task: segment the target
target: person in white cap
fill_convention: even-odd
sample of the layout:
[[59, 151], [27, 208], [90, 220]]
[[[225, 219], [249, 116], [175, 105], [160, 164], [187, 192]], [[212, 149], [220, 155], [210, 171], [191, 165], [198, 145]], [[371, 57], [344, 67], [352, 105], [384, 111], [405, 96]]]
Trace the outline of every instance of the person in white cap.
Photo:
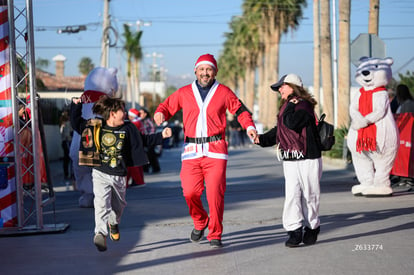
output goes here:
[[[320, 180], [322, 173], [322, 163], [314, 109], [317, 102], [303, 87], [301, 78], [294, 74], [286, 74], [279, 81], [271, 86], [272, 90], [280, 93], [281, 99], [279, 112], [277, 118], [277, 126], [257, 138], [254, 142], [263, 147], [278, 145], [278, 159], [283, 161], [283, 166], [285, 181], [285, 200], [283, 212], [283, 228], [288, 231], [289, 239], [284, 243], [288, 247], [298, 247], [302, 242], [306, 245], [314, 244], [320, 231], [319, 209], [320, 187]], [[305, 226], [303, 235], [303, 222]]]
[[[197, 243], [202, 240], [205, 229], [209, 230], [207, 237], [212, 248], [218, 248], [223, 246], [221, 241], [223, 229], [224, 195], [226, 187], [226, 171], [228, 155], [227, 143], [225, 139], [226, 119], [226, 110], [233, 114], [237, 114], [241, 126], [247, 130], [247, 134], [254, 140], [258, 134], [250, 112], [229, 88], [219, 83], [215, 78], [218, 70], [216, 61], [213, 55], [205, 54], [200, 56], [196, 62], [194, 69], [196, 81], [177, 90], [158, 106], [154, 115], [155, 123], [159, 125], [170, 118], [179, 110], [183, 110], [184, 135], [185, 135], [183, 152], [181, 156], [182, 166], [180, 175], [183, 194], [189, 208], [189, 213], [193, 220], [194, 227], [190, 235], [190, 240]], [[204, 209], [201, 199], [205, 187], [209, 209], [209, 213]]]

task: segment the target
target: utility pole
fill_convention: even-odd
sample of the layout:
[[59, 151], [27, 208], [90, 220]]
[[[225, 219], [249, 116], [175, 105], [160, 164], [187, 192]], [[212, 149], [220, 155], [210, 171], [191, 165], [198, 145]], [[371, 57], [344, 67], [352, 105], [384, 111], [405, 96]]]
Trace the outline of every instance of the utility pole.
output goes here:
[[380, 0], [370, 0], [369, 16], [369, 20], [368, 33], [370, 34], [374, 34], [378, 36], [379, 28], [379, 16]]
[[101, 66], [104, 67], [108, 67], [109, 51], [109, 29], [110, 25], [109, 10], [109, 4], [110, 0], [104, 0], [103, 22], [102, 31], [101, 52]]

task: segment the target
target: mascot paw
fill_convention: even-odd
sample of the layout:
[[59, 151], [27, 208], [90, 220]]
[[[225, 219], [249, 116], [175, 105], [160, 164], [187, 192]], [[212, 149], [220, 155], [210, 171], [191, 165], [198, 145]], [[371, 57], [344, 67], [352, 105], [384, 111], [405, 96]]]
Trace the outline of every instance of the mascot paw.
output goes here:
[[79, 207], [84, 208], [93, 208], [94, 206], [94, 196], [93, 194], [85, 193], [81, 195], [79, 199]]
[[363, 119], [360, 120], [362, 121], [354, 120], [352, 121], [350, 127], [355, 130], [359, 130], [359, 129], [367, 127], [369, 123], [368, 122], [364, 117]]
[[362, 192], [367, 188], [367, 186], [359, 184], [358, 185], [354, 185], [351, 190], [352, 194], [355, 196], [362, 196]]
[[387, 186], [388, 187], [379, 187], [371, 186], [366, 188], [362, 191], [362, 195], [366, 197], [380, 197], [391, 196], [393, 192], [392, 188]]

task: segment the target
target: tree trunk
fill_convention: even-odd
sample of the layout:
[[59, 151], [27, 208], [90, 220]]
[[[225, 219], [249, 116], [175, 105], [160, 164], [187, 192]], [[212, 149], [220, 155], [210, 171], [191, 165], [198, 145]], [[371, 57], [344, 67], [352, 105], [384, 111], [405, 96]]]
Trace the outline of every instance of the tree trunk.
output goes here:
[[255, 95], [255, 71], [252, 67], [248, 66], [246, 67], [245, 80], [246, 78], [245, 98], [245, 104], [247, 108], [251, 111], [253, 111]]
[[262, 49], [259, 53], [257, 62], [258, 72], [258, 105], [259, 109], [258, 118], [259, 122], [263, 124], [265, 118], [263, 110], [265, 110], [266, 98], [266, 91], [267, 91], [265, 86], [264, 63], [264, 49]]
[[351, 0], [339, 0], [339, 45], [338, 68], [338, 101], [339, 103], [337, 107], [338, 112], [337, 127], [348, 127], [349, 123], [349, 114], [350, 92], [350, 23], [350, 12]]
[[129, 55], [127, 57], [127, 88], [125, 97], [125, 101], [128, 102], [131, 100], [132, 83], [131, 76], [131, 59]]
[[369, 19], [368, 33], [377, 35], [378, 37], [378, 33], [379, 27], [378, 28], [379, 22], [379, 16], [380, 0], [370, 0]]
[[319, 0], [314, 0], [313, 5], [313, 20], [314, 42], [314, 70], [313, 81], [314, 95], [315, 99], [318, 103], [315, 109], [316, 113], [319, 117], [321, 108], [320, 93], [320, 80], [321, 76], [320, 74], [321, 70], [320, 49], [320, 32], [319, 9]]
[[323, 111], [326, 115], [326, 120], [332, 123], [334, 122], [334, 107], [333, 92], [332, 69], [331, 39], [330, 8], [330, 4], [329, 0], [320, 0], [320, 9], [321, 15], [320, 19], [321, 33], [321, 59], [322, 77], [323, 99], [323, 103], [322, 107]]
[[239, 92], [239, 97], [242, 102], [244, 102], [245, 98], [244, 97], [245, 84], [244, 77], [245, 76], [239, 75], [237, 79], [237, 84]]
[[270, 85], [278, 81], [279, 77], [278, 75], [279, 69], [279, 50], [280, 36], [279, 29], [277, 29], [272, 37], [274, 39], [271, 44], [270, 50], [269, 63], [270, 69], [269, 67], [268, 92], [268, 107], [267, 120], [266, 127], [271, 128], [276, 124], [276, 117], [279, 110], [279, 104], [278, 93], [270, 89]]

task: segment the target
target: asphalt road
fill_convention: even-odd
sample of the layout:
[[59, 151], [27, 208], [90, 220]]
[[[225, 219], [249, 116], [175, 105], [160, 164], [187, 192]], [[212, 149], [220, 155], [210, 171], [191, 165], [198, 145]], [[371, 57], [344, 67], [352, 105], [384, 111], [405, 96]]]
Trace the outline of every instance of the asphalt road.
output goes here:
[[93, 209], [78, 208], [78, 192], [66, 189], [60, 162], [51, 163], [56, 194], [56, 203], [44, 208], [44, 223], [48, 226], [67, 224], [69, 228], [61, 232], [0, 237], [0, 274], [206, 274], [406, 274], [412, 274], [414, 269], [414, 193], [402, 193], [386, 198], [353, 197], [350, 191], [355, 182], [353, 170], [324, 161], [324, 171], [321, 186], [322, 191], [320, 208], [321, 230], [318, 242], [313, 246], [290, 248], [284, 246], [287, 237], [282, 225], [281, 219], [284, 196], [283, 176], [281, 164], [271, 149], [255, 147], [231, 150], [229, 155], [224, 218], [223, 249], [211, 249], [206, 239], [196, 245], [189, 241], [192, 224], [181, 190], [179, 176], [180, 158], [178, 149], [164, 150], [161, 160], [161, 174], [145, 174], [146, 187], [128, 189], [127, 196], [128, 203], [120, 226], [121, 238], [119, 242], [108, 241], [108, 251], [99, 253], [92, 242], [94, 222]]

